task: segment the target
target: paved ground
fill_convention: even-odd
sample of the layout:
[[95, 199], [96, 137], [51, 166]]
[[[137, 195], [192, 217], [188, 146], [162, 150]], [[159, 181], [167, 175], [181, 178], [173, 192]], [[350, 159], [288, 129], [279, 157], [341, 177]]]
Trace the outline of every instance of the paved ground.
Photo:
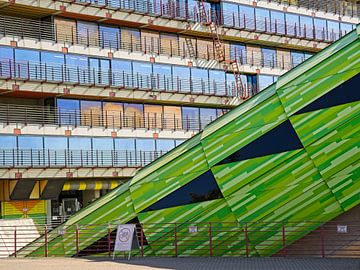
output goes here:
[[169, 269], [184, 270], [230, 270], [234, 269], [239, 270], [360, 270], [360, 260], [354, 259], [331, 259], [309, 258], [304, 259], [286, 258], [251, 258], [247, 259], [243, 258], [134, 258], [129, 261], [118, 258], [114, 261], [108, 259], [78, 258], [41, 258], [37, 259], [0, 259], [0, 270], [98, 270], [136, 270], [140, 269], [149, 270]]

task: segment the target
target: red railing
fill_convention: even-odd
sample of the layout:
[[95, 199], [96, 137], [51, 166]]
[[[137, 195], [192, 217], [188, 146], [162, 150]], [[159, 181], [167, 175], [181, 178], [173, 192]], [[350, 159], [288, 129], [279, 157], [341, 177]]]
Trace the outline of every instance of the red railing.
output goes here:
[[[319, 222], [301, 221], [303, 222], [247, 222], [237, 223], [215, 222], [136, 224], [136, 232], [139, 248], [133, 251], [133, 255], [140, 256], [240, 256], [246, 257], [261, 256], [292, 256], [341, 257], [360, 257], [360, 224], [356, 222], [330, 222], [323, 224]], [[56, 228], [51, 228], [47, 225], [36, 225], [36, 229], [42, 236], [36, 240], [32, 239], [33, 228], [11, 227], [0, 226], [0, 232], [3, 233], [0, 254], [6, 253], [11, 256], [24, 256], [24, 244], [31, 243], [26, 249], [33, 248], [32, 256], [83, 256], [87, 255], [100, 256], [111, 256], [114, 246], [117, 223], [107, 224], [75, 224], [70, 226], [62, 225]], [[57, 237], [61, 237], [66, 251], [56, 249], [56, 245], [49, 244]]]

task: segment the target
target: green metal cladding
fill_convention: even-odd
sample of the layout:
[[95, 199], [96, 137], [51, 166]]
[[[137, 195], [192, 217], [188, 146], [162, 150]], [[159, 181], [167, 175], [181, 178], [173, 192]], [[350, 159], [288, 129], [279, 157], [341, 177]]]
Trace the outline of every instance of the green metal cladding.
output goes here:
[[[181, 231], [181, 224], [203, 222], [250, 222], [249, 226], [257, 227], [257, 222], [265, 222], [277, 229], [280, 222], [302, 225], [307, 224], [308, 231], [289, 231], [287, 237], [289, 242], [297, 240], [319, 226], [360, 203], [360, 107], [359, 96], [360, 86], [338, 88], [352, 79], [360, 77], [360, 25], [357, 29], [291, 71], [280, 77], [277, 82], [209, 125], [201, 132], [137, 173], [131, 182], [116, 189], [69, 219], [63, 226], [82, 224], [126, 223], [136, 217], [142, 224], [148, 243], [146, 253], [156, 255], [172, 255], [167, 245], [153, 245], [164, 232], [154, 233], [155, 223], [177, 223]], [[223, 198], [149, 211], [145, 210], [211, 169]], [[253, 146], [264, 152], [269, 146], [264, 143], [261, 147], [254, 145], [268, 137], [272, 146], [282, 145], [282, 141], [269, 135], [286, 126], [294, 131], [293, 135], [301, 146], [249, 158], [241, 152]], [[270, 248], [264, 249], [262, 243], [272, 243], [278, 235], [272, 230], [259, 231], [249, 236], [250, 255], [265, 256], [277, 253], [282, 247], [275, 244]], [[49, 255], [75, 255], [74, 237], [60, 236], [55, 232], [49, 232]], [[215, 255], [235, 255], [230, 245], [244, 245], [244, 239], [231, 237], [237, 232], [228, 232], [214, 236], [214, 246], [233, 238], [233, 243], [226, 242], [229, 248], [216, 250]], [[33, 243], [21, 250], [19, 256], [33, 256], [43, 253], [43, 247], [39, 243], [44, 240], [39, 239], [37, 245]], [[193, 242], [193, 248], [179, 250], [179, 255], [205, 255], [207, 251], [195, 248], [207, 243], [199, 239]], [[353, 97], [342, 102], [342, 98], [329, 101], [334, 89]], [[84, 238], [80, 240], [80, 249], [92, 244]], [[107, 233], [103, 226], [98, 231], [99, 239]], [[236, 157], [229, 161], [228, 157]]]

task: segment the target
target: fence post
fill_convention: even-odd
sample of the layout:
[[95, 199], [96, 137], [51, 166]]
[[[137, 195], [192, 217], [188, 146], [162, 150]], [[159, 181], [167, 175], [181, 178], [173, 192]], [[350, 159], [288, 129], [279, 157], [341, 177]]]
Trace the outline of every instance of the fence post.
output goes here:
[[15, 225], [14, 232], [14, 257], [17, 257], [17, 229]]
[[325, 248], [324, 233], [324, 227], [322, 226], [321, 225], [320, 230], [321, 244], [321, 248], [322, 258], [325, 258]]
[[45, 225], [44, 230], [44, 238], [45, 244], [44, 248], [45, 254], [44, 253], [45, 257], [48, 257], [48, 234], [47, 225]]
[[245, 227], [245, 242], [246, 254], [246, 258], [250, 257], [249, 256], [249, 252], [248, 237], [248, 225], [246, 222]]
[[286, 241], [285, 230], [285, 226], [283, 222], [282, 227], [282, 245], [283, 247], [281, 251], [283, 257], [286, 257]]
[[107, 237], [108, 253], [108, 257], [112, 256], [111, 255], [111, 235], [110, 224], [108, 224], [107, 233]]
[[178, 255], [178, 251], [177, 236], [177, 227], [175, 222], [174, 224], [174, 241], [175, 253], [175, 257], [179, 256]]
[[78, 224], [76, 224], [76, 230], [75, 234], [76, 240], [76, 257], [79, 257], [79, 231]]
[[212, 224], [213, 223], [209, 222], [209, 254], [211, 258], [213, 254], [212, 238]]
[[141, 256], [144, 257], [144, 235], [143, 230], [141, 224], [140, 225], [140, 240], [141, 244], [140, 242], [141, 246]]

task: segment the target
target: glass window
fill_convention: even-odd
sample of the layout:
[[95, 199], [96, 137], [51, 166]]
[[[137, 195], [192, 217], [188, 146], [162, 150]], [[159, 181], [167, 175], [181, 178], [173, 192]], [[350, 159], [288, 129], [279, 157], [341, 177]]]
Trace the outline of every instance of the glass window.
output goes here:
[[13, 149], [17, 149], [16, 136], [0, 135], [0, 167], [4, 167], [6, 168], [15, 164], [16, 160], [16, 158], [14, 161], [13, 153]]
[[256, 8], [255, 9], [256, 25], [256, 29], [259, 31], [271, 32], [270, 21], [270, 11], [266, 9]]
[[92, 138], [92, 149], [94, 154], [93, 155], [93, 164], [97, 166], [105, 166], [105, 165], [109, 166], [113, 164], [113, 155], [112, 150], [114, 150], [114, 140], [111, 138]]
[[58, 115], [58, 120], [59, 124], [66, 125], [79, 125], [80, 121], [80, 104], [79, 100], [63, 99], [57, 99]]
[[262, 90], [269, 86], [269, 85], [273, 84], [273, 76], [267, 75], [259, 75], [259, 89]]
[[20, 165], [35, 166], [39, 166], [44, 164], [45, 160], [44, 152], [43, 147], [43, 137], [39, 136], [18, 136], [18, 146], [19, 150], [17, 158], [17, 160]]
[[99, 46], [99, 32], [98, 25], [95, 23], [85, 22], [79, 21], [77, 22], [78, 42], [79, 44], [83, 44], [88, 46], [90, 45], [95, 46]]
[[151, 64], [150, 64], [143, 62], [133, 62], [133, 73], [135, 81], [135, 86], [141, 88], [150, 89], [151, 87], [151, 80], [152, 68]]
[[122, 103], [108, 102], [103, 102], [104, 123], [106, 127], [114, 127], [121, 128], [123, 125], [123, 120], [124, 114], [123, 105]]
[[181, 107], [175, 106], [165, 106], [163, 107], [164, 113], [163, 128], [166, 129], [174, 129], [174, 130], [178, 129], [182, 129], [182, 116]]
[[115, 144], [115, 150], [122, 150], [135, 151], [135, 139], [127, 138], [115, 138], [114, 142]]
[[64, 54], [60, 53], [46, 52], [42, 51], [41, 54], [41, 62], [45, 64], [44, 65], [45, 70], [44, 75], [47, 80], [60, 82], [63, 80], [62, 75], [62, 69], [65, 62], [64, 59]]
[[0, 149], [15, 149], [17, 148], [16, 137], [17, 136], [5, 135], [0, 135]]
[[286, 25], [287, 35], [292, 35], [296, 36], [300, 35], [300, 20], [299, 15], [297, 15], [289, 13], [285, 13], [286, 19]]
[[282, 12], [275, 11], [271, 11], [271, 31], [276, 33], [285, 34], [285, 14]]
[[178, 66], [173, 66], [173, 86], [175, 91], [182, 92], [190, 92], [190, 68], [186, 67]]
[[185, 140], [175, 140], [176, 147], [183, 143]]
[[291, 51], [291, 56], [292, 66], [294, 67], [298, 65], [304, 61], [305, 60], [304, 53], [302, 52]]
[[208, 70], [199, 68], [191, 68], [192, 87], [193, 91], [191, 92], [196, 93], [208, 93], [209, 91], [209, 75]]
[[69, 154], [68, 161], [67, 159], [68, 164], [75, 166], [93, 166], [93, 153], [91, 149], [91, 138], [85, 137], [69, 137]]
[[216, 109], [208, 108], [200, 108], [200, 126], [202, 130], [206, 125], [207, 125], [213, 121], [217, 118], [217, 111]]
[[136, 147], [137, 151], [155, 151], [155, 140], [153, 139], [136, 139]]
[[112, 66], [112, 83], [114, 86], [133, 87], [135, 84], [135, 80], [132, 75], [132, 65], [131, 61], [123, 60], [112, 60], [111, 64]]
[[162, 120], [163, 110], [163, 106], [159, 105], [155, 105], [145, 104], [144, 107], [145, 127], [154, 129], [155, 128], [162, 128]]
[[155, 64], [153, 64], [153, 85], [155, 89], [166, 90], [172, 90], [172, 70], [171, 65]]
[[72, 150], [91, 150], [91, 138], [87, 137], [69, 137], [69, 149]]
[[125, 115], [124, 124], [125, 127], [136, 128], [141, 128], [145, 127], [144, 124], [144, 105], [142, 104], [138, 104], [124, 103], [124, 111]]
[[43, 67], [41, 66], [40, 61], [40, 55], [39, 51], [23, 49], [15, 49], [15, 72], [16, 76], [22, 78], [26, 79], [30, 78], [31, 79], [40, 80], [41, 78], [41, 71]]
[[161, 44], [160, 53], [172, 56], [178, 56], [180, 55], [179, 48], [179, 40], [177, 35], [175, 34], [161, 34]]
[[125, 28], [121, 28], [121, 48], [132, 51], [141, 51], [141, 46], [140, 31], [135, 29]]
[[246, 62], [246, 50], [245, 45], [242, 44], [230, 43], [230, 59], [235, 59], [240, 63], [245, 64]]
[[14, 59], [13, 58], [14, 51], [13, 48], [7, 47], [0, 47], [0, 77], [5, 78], [9, 78], [11, 75], [11, 66]]
[[226, 73], [226, 91], [228, 96], [236, 96], [237, 94], [236, 84], [235, 81], [235, 77], [233, 73]]
[[101, 25], [99, 26], [100, 34], [100, 46], [103, 48], [108, 48], [118, 50], [120, 47], [120, 29], [116, 27], [110, 27]]
[[327, 39], [331, 41], [335, 41], [335, 40], [339, 39], [340, 35], [340, 23], [335, 21], [331, 21], [329, 20], [327, 21], [328, 25], [328, 30]]
[[300, 16], [300, 36], [305, 37], [311, 39], [314, 37], [313, 34], [313, 18], [305, 16]]
[[65, 75], [66, 81], [72, 82], [85, 83], [85, 84], [90, 83], [89, 77], [88, 62], [88, 58], [85, 56], [69, 54], [68, 53], [65, 57], [66, 64]]
[[315, 36], [316, 39], [320, 40], [324, 40], [326, 39], [327, 29], [327, 24], [326, 20], [322, 19], [314, 18]]
[[80, 101], [81, 115], [81, 125], [90, 126], [102, 126], [102, 106], [100, 101], [90, 101], [82, 100]]
[[183, 126], [184, 129], [189, 130], [198, 130], [200, 129], [199, 122], [199, 108], [189, 107], [182, 107]]
[[166, 139], [159, 139], [157, 140], [156, 141], [156, 150], [162, 154], [169, 151], [175, 147], [175, 143], [174, 140]]
[[241, 28], [252, 29], [252, 30], [255, 29], [255, 10], [253, 7], [242, 5], [240, 5], [240, 26]]
[[343, 36], [352, 31], [353, 27], [353, 25], [352, 24], [344, 23], [340, 23], [341, 32], [342, 36]]
[[115, 138], [114, 143], [115, 143], [114, 164], [120, 166], [135, 166], [139, 163], [137, 163], [137, 159], [135, 151], [135, 139], [125, 138]]
[[43, 137], [39, 136], [18, 136], [18, 148], [21, 149], [43, 149]]
[[44, 138], [45, 154], [45, 160], [46, 160], [52, 165], [60, 166], [64, 166], [65, 164], [66, 159], [68, 150], [68, 138], [66, 137], [50, 136], [45, 136]]
[[203, 59], [212, 60], [210, 59], [215, 59], [214, 46], [214, 45], [213, 41], [206, 39], [197, 39], [197, 57]]
[[56, 39], [57, 43], [64, 42], [75, 43], [76, 41], [76, 36], [77, 30], [76, 25], [76, 21], [68, 19], [60, 18], [56, 17], [54, 20], [55, 25]]
[[89, 78], [92, 83], [97, 84], [105, 85], [109, 85], [110, 80], [109, 76], [110, 64], [110, 60], [107, 59], [89, 58], [89, 66], [90, 76]]
[[146, 165], [156, 159], [158, 156], [154, 154], [155, 148], [155, 140], [153, 139], [136, 139], [136, 149], [137, 161], [140, 166], [142, 166]]
[[240, 27], [239, 12], [239, 7], [237, 4], [225, 3], [223, 1], [222, 5], [223, 15], [223, 23], [225, 26], [236, 27]]
[[45, 136], [44, 139], [44, 143], [45, 149], [56, 150], [65, 150], [68, 148], [67, 137], [53, 136]]
[[275, 49], [261, 48], [263, 61], [263, 65], [267, 67], [275, 67], [276, 55], [276, 51]]
[[225, 92], [225, 73], [224, 71], [216, 70], [209, 70], [209, 92], [205, 93], [208, 94], [223, 95], [227, 94]]
[[154, 53], [158, 54], [160, 52], [159, 49], [160, 44], [159, 43], [159, 33], [146, 31], [141, 31], [142, 49], [144, 52], [149, 53]]

